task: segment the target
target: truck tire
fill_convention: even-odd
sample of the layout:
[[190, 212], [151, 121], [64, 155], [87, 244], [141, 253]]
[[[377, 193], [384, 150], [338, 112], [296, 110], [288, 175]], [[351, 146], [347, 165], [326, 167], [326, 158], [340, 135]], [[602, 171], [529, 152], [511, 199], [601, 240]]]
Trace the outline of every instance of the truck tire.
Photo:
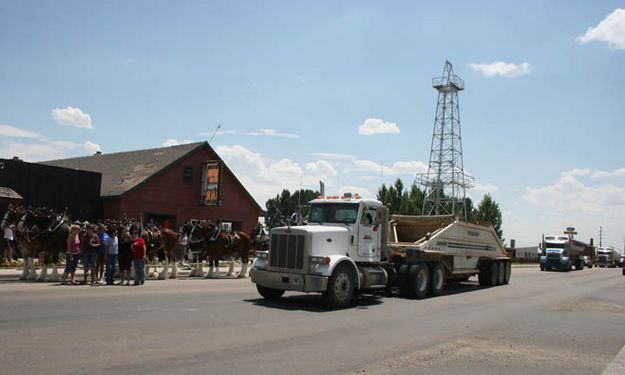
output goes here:
[[496, 261], [491, 261], [488, 267], [489, 268], [489, 272], [488, 285], [492, 287], [497, 285], [499, 269], [498, 262]]
[[257, 289], [260, 295], [263, 297], [268, 300], [276, 300], [280, 299], [285, 292], [285, 290], [284, 290], [269, 288], [256, 284]]
[[344, 263], [337, 266], [328, 281], [327, 289], [323, 294], [324, 305], [333, 308], [340, 308], [348, 306], [352, 301], [355, 293], [356, 281], [355, 273], [353, 269], [350, 265]]
[[504, 261], [497, 261], [498, 265], [498, 272], [497, 285], [502, 285], [504, 284], [505, 274], [505, 268]]
[[430, 288], [430, 294], [433, 296], [438, 296], [442, 294], [444, 288], [445, 278], [445, 273], [443, 267], [441, 263], [435, 263], [431, 265], [430, 274], [430, 282], [429, 280]]
[[584, 268], [584, 261], [582, 260], [578, 260], [577, 264], [576, 265], [576, 269], [579, 270], [583, 270]]
[[509, 284], [510, 279], [511, 275], [511, 261], [504, 261], [505, 269], [504, 277], [504, 281], [503, 284], [505, 285]]
[[429, 290], [430, 282], [430, 274], [427, 265], [423, 263], [421, 263], [410, 266], [409, 273], [409, 282], [411, 293], [415, 298], [420, 299], [426, 297]]
[[399, 268], [397, 277], [397, 281], [399, 289], [400, 295], [407, 297], [411, 296], [411, 291], [409, 278], [409, 274], [410, 264], [402, 264]]
[[489, 276], [489, 272], [490, 266], [489, 268], [490, 263], [485, 263], [480, 266], [480, 271], [478, 275], [478, 279], [479, 285], [484, 286], [488, 286], [490, 277]]

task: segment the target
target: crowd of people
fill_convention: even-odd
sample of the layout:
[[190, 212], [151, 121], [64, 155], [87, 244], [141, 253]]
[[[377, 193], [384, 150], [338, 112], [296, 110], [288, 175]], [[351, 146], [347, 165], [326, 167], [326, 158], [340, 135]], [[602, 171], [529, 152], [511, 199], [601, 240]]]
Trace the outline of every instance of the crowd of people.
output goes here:
[[129, 228], [120, 225], [120, 233], [117, 233], [117, 228], [113, 227], [109, 228], [104, 224], [87, 224], [83, 234], [79, 225], [75, 224], [70, 227], [70, 234], [67, 241], [66, 264], [61, 280], [62, 284], [77, 284], [75, 274], [80, 258], [84, 267], [83, 284], [89, 282], [92, 286], [104, 284], [113, 286], [115, 282], [115, 276], [118, 270], [121, 279], [117, 285], [130, 285], [130, 276], [131, 266], [134, 266], [134, 285], [143, 285], [145, 281], [145, 261], [147, 254], [146, 244], [136, 228]]

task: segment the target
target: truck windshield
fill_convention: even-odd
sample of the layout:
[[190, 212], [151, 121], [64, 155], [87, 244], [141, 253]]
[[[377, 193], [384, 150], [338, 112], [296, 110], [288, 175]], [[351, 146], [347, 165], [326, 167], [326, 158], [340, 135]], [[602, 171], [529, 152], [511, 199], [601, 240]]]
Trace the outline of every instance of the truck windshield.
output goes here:
[[565, 244], [563, 243], [549, 243], [547, 242], [545, 247], [548, 248], [556, 248], [561, 249], [565, 248]]
[[352, 224], [356, 222], [359, 206], [356, 204], [313, 204], [311, 207], [308, 221], [312, 223], [341, 223]]

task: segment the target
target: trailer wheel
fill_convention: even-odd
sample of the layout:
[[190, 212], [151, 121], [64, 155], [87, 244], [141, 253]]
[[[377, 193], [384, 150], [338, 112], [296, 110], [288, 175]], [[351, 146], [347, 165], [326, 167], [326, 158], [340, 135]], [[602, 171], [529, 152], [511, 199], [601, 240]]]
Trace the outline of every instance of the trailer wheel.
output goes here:
[[488, 285], [492, 287], [497, 285], [499, 270], [498, 262], [496, 261], [491, 261], [490, 265], [488, 266], [489, 270], [489, 274]]
[[431, 266], [430, 277], [430, 292], [433, 296], [437, 296], [442, 294], [444, 287], [445, 279], [445, 275], [443, 267], [441, 263], [435, 263]]
[[345, 264], [339, 264], [334, 271], [328, 281], [327, 289], [323, 294], [323, 299], [326, 306], [334, 308], [340, 308], [348, 306], [351, 303], [355, 293], [355, 277], [353, 269], [350, 265], [343, 263]]
[[583, 260], [578, 260], [575, 265], [576, 270], [583, 270], [584, 266]]
[[498, 272], [497, 285], [502, 285], [504, 284], [505, 274], [505, 268], [504, 261], [497, 261], [498, 265]]
[[260, 295], [266, 299], [271, 300], [275, 300], [280, 299], [285, 292], [285, 290], [284, 290], [269, 288], [256, 284], [257, 289]]
[[411, 296], [410, 284], [409, 279], [409, 274], [410, 264], [402, 264], [399, 268], [397, 278], [398, 285], [400, 294], [405, 297]]
[[409, 273], [409, 283], [411, 290], [412, 295], [416, 298], [420, 299], [425, 297], [428, 292], [430, 284], [430, 277], [429, 270], [426, 264], [421, 263], [410, 266]]
[[505, 267], [504, 280], [503, 284], [506, 285], [509, 283], [511, 275], [511, 261], [505, 261], [504, 263]]
[[485, 263], [480, 266], [480, 271], [478, 275], [478, 279], [479, 285], [484, 286], [488, 286], [490, 277], [489, 276], [489, 270], [490, 268], [488, 263]]

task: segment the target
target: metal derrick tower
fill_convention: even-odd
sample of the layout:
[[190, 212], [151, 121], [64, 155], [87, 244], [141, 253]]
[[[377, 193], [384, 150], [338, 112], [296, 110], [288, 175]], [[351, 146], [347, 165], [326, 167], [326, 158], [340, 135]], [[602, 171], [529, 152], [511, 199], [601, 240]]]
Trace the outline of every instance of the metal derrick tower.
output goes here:
[[461, 133], [458, 98], [458, 92], [464, 90], [464, 81], [454, 74], [452, 64], [446, 60], [443, 75], [432, 80], [432, 85], [438, 92], [437, 105], [429, 161], [428, 172], [417, 176], [418, 181], [425, 187], [425, 196], [422, 211], [422, 215], [432, 215], [451, 214], [466, 221], [467, 217], [466, 196], [466, 189], [473, 186], [474, 179], [464, 171]]

